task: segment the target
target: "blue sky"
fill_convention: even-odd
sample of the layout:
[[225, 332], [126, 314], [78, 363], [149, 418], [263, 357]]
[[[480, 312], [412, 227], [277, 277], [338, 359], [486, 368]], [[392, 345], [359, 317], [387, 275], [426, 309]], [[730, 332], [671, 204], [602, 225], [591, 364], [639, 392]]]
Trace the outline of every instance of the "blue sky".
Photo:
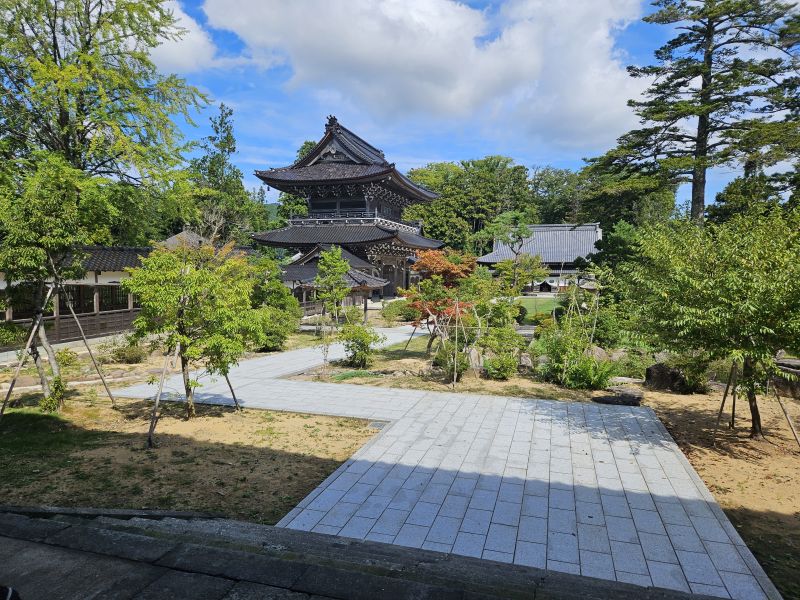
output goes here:
[[[187, 33], [181, 41], [166, 43], [154, 51], [153, 58], [162, 69], [178, 73], [207, 94], [212, 104], [195, 117], [197, 127], [183, 127], [189, 140], [208, 133], [207, 121], [221, 101], [233, 107], [239, 151], [234, 160], [245, 174], [247, 187], [258, 185], [253, 170], [290, 164], [303, 140], [320, 138], [328, 113], [384, 151], [402, 171], [434, 161], [477, 158], [491, 154], [510, 155], [518, 164], [579, 168], [583, 158], [597, 155], [612, 146], [617, 137], [638, 123], [625, 102], [640, 93], [645, 83], [627, 77], [625, 65], [649, 63], [654, 49], [667, 39], [669, 30], [640, 21], [651, 7], [641, 0], [513, 0], [457, 3], [450, 0], [231, 0], [173, 1], [171, 5]], [[731, 174], [713, 173], [708, 192], [711, 199]], [[688, 199], [688, 190], [680, 190], [678, 201]]]

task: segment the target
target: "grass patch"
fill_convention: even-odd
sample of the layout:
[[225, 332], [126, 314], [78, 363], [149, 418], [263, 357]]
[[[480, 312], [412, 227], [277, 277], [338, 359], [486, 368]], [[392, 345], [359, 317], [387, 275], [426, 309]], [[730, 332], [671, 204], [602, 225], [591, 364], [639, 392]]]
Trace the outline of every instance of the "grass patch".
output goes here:
[[336, 374], [331, 377], [332, 380], [338, 382], [356, 378], [370, 378], [381, 377], [381, 374], [372, 371], [366, 370], [355, 370], [351, 371], [348, 371]]
[[557, 298], [547, 297], [541, 297], [526, 296], [517, 299], [517, 303], [524, 307], [527, 311], [523, 324], [533, 324], [533, 317], [538, 313], [552, 313], [553, 309], [558, 306], [558, 302]]

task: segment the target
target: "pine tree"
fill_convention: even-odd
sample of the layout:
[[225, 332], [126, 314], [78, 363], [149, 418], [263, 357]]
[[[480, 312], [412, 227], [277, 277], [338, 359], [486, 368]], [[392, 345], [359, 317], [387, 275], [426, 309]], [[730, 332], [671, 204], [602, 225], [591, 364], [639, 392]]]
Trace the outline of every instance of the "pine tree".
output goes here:
[[616, 159], [622, 163], [657, 164], [671, 173], [675, 180], [691, 182], [691, 218], [700, 223], [704, 214], [707, 170], [717, 165], [752, 160], [755, 152], [762, 167], [784, 159], [783, 140], [797, 137], [799, 122], [785, 117], [787, 109], [795, 103], [800, 80], [796, 76], [799, 43], [797, 17], [793, 13], [793, 4], [776, 0], [655, 0], [657, 11], [645, 18], [645, 22], [670, 26], [678, 34], [656, 51], [657, 65], [629, 68], [630, 75], [652, 80], [643, 100], [630, 100], [630, 104], [641, 118], [643, 127], [622, 136]]

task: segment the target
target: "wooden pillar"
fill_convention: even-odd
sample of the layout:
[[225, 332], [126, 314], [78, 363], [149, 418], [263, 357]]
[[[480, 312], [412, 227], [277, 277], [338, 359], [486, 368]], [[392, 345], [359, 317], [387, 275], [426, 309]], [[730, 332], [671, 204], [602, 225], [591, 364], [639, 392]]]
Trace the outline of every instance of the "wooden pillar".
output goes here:
[[100, 312], [100, 293], [99, 286], [93, 286], [93, 312], [96, 314]]

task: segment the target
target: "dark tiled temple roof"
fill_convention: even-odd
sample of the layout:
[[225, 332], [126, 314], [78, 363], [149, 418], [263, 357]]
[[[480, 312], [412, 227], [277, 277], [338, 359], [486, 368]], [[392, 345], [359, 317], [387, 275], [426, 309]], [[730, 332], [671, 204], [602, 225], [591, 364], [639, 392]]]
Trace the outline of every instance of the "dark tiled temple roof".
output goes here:
[[[282, 280], [288, 283], [293, 283], [300, 286], [313, 287], [317, 272], [317, 263], [309, 263], [298, 265], [290, 265], [284, 268], [282, 275]], [[372, 275], [363, 271], [351, 268], [344, 277], [345, 282], [351, 290], [357, 288], [368, 289], [380, 289], [389, 283], [389, 281]]]
[[333, 180], [340, 180], [355, 181], [363, 179], [368, 180], [373, 179], [377, 176], [389, 175], [392, 171], [391, 167], [386, 167], [379, 165], [350, 164], [346, 163], [320, 163], [301, 168], [287, 167], [269, 170], [270, 177], [274, 179], [279, 178], [283, 181], [301, 184], [314, 184], [329, 183]]
[[[521, 250], [521, 254], [539, 255], [544, 263], [555, 265], [563, 263], [572, 263], [579, 257], [585, 257], [596, 250], [595, 243], [602, 238], [602, 232], [598, 222], [587, 224], [544, 224], [531, 226], [532, 236], [525, 241]], [[514, 258], [514, 254], [506, 244], [495, 241], [493, 252], [478, 258], [478, 263], [487, 264], [493, 264], [505, 260]]]
[[84, 267], [88, 272], [99, 271], [122, 271], [128, 268], [132, 268], [140, 266], [140, 256], [146, 256], [151, 252], [151, 247], [109, 247], [93, 246], [84, 248], [84, 252], [86, 256], [84, 263]]
[[[330, 250], [335, 245], [331, 244], [319, 244], [290, 264], [295, 265], [302, 265], [314, 262], [318, 259], [321, 252]], [[351, 267], [358, 269], [372, 269], [376, 268], [372, 264], [350, 252], [346, 249], [340, 247], [342, 258], [348, 261]]]
[[437, 240], [433, 240], [413, 233], [399, 231], [372, 224], [339, 224], [337, 225], [310, 225], [292, 226], [254, 234], [253, 239], [258, 242], [273, 246], [293, 248], [300, 248], [309, 246], [329, 244], [344, 245], [370, 245], [378, 243], [395, 241], [398, 245], [416, 249], [428, 249], [441, 247], [443, 243]]
[[311, 186], [377, 182], [406, 198], [409, 203], [434, 200], [439, 195], [413, 182], [397, 170], [394, 164], [387, 161], [382, 151], [373, 146], [348, 129], [339, 124], [335, 117], [329, 117], [324, 136], [307, 155], [290, 166], [263, 170], [256, 170], [254, 174], [266, 184], [283, 191], [292, 192], [299, 186]]

